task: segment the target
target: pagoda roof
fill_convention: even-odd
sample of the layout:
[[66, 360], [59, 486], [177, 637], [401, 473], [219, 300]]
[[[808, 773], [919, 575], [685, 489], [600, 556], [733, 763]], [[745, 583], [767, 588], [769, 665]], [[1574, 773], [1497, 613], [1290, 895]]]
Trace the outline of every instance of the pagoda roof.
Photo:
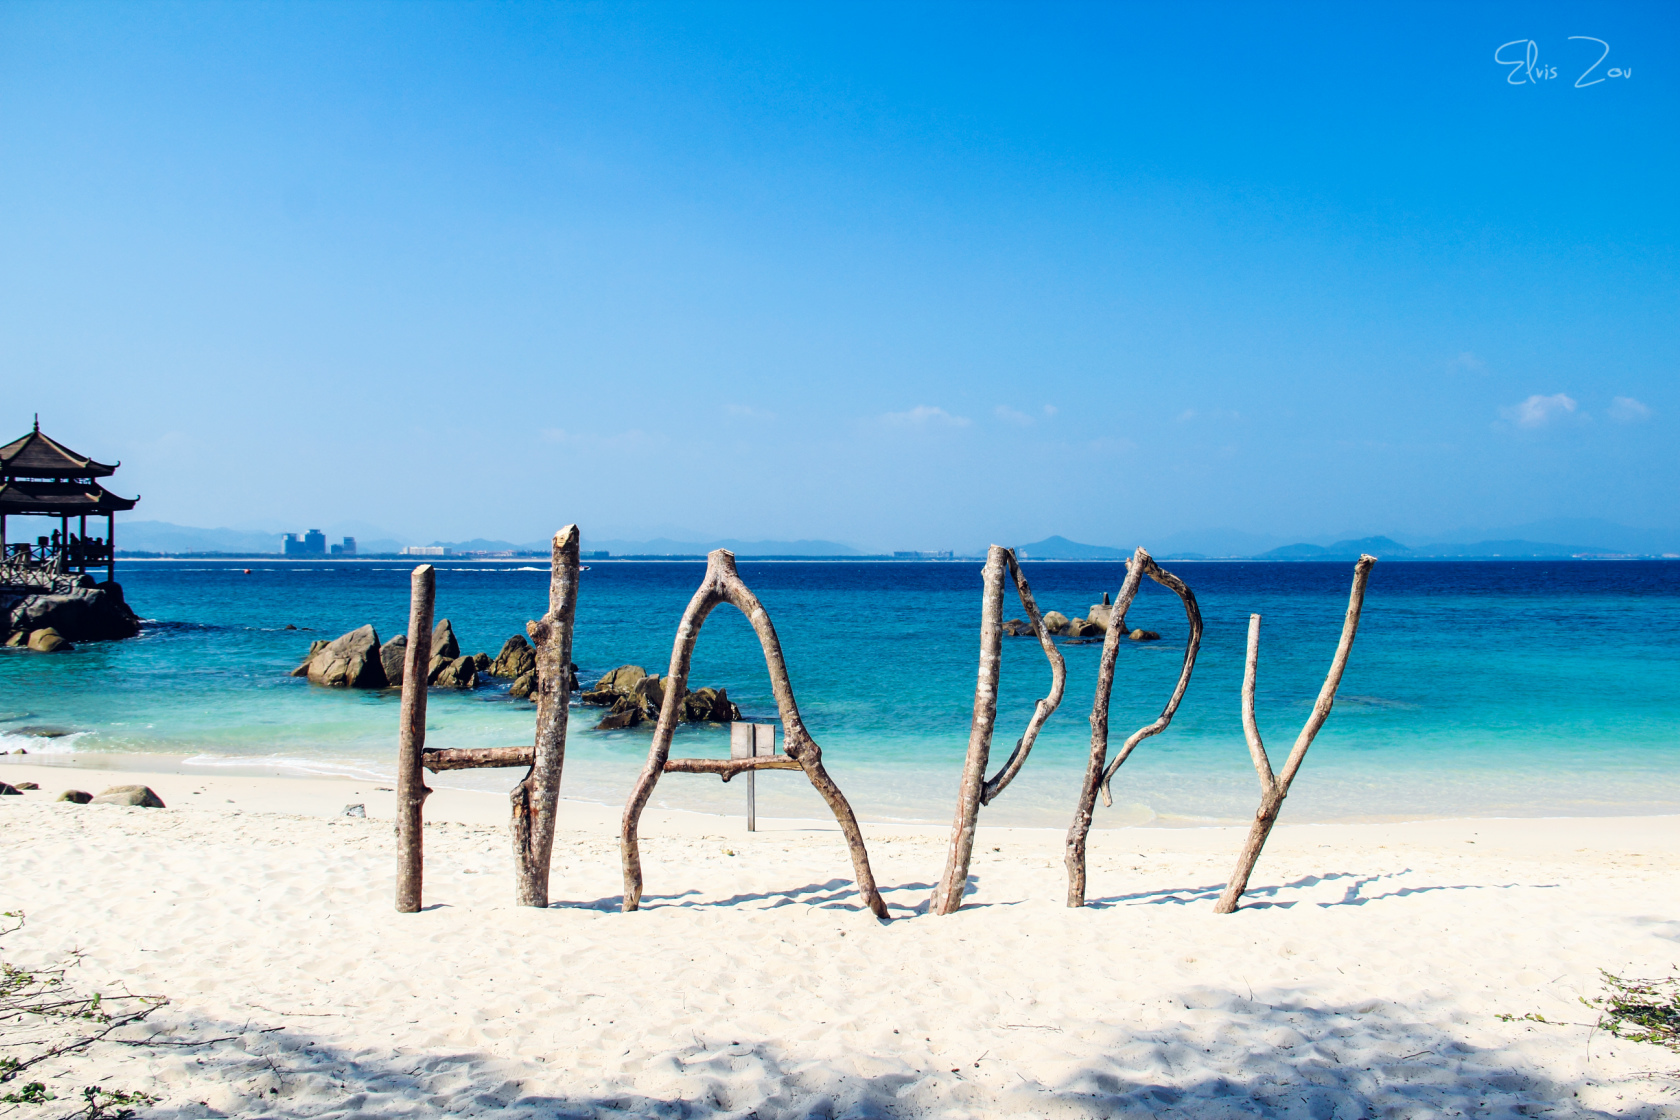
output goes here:
[[119, 464], [107, 465], [78, 454], [41, 432], [37, 421], [33, 430], [21, 438], [0, 447], [0, 476], [87, 478], [112, 475]]
[[112, 494], [96, 483], [73, 483], [7, 479], [0, 479], [0, 515], [25, 515], [74, 516], [104, 514], [133, 509], [140, 498], [128, 499]]

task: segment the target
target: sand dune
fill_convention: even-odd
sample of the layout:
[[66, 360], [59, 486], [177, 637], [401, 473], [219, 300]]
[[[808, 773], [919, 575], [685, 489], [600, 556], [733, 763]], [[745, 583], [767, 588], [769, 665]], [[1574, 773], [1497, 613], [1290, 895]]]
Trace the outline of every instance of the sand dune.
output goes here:
[[[924, 913], [944, 852], [939, 831], [869, 826], [872, 859], [896, 920], [880, 924], [858, 909], [846, 853], [829, 823], [766, 821], [751, 835], [739, 819], [652, 813], [645, 817], [646, 909], [620, 915], [615, 808], [567, 803], [555, 861], [555, 907], [516, 908], [500, 799], [445, 792], [430, 803], [426, 911], [394, 914], [389, 794], [352, 782], [144, 775], [171, 806], [163, 811], [51, 803], [59, 788], [129, 779], [7, 763], [0, 779], [41, 781], [45, 791], [0, 799], [5, 855], [0, 905], [28, 912], [27, 926], [0, 944], [8, 961], [35, 965], [81, 950], [80, 982], [164, 994], [173, 1002], [132, 1038], [167, 1029], [151, 1046], [103, 1045], [50, 1066], [44, 1079], [62, 1098], [92, 1080], [159, 1095], [154, 1116], [739, 1116], [743, 1117], [1277, 1115], [1312, 1117], [1540, 1114], [1680, 1117], [1676, 1057], [1575, 1026], [1500, 1021], [1501, 1012], [1591, 1023], [1576, 997], [1597, 991], [1597, 969], [1666, 974], [1680, 959], [1680, 818], [1281, 826], [1256, 874], [1251, 907], [1227, 918], [1211, 912], [1240, 837], [1234, 829], [1112, 829], [1093, 834], [1092, 907], [1066, 910], [1058, 833], [984, 829], [969, 908], [943, 920]], [[370, 819], [328, 817], [349, 800], [367, 804]], [[157, 1045], [230, 1036], [204, 1047]]]

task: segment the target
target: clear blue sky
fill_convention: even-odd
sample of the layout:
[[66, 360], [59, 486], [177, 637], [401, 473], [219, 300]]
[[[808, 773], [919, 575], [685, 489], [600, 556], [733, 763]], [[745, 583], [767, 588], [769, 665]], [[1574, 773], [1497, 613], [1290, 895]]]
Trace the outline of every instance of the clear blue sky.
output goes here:
[[[601, 536], [823, 537], [871, 547], [956, 547], [1050, 535], [1123, 545], [1214, 526], [1294, 536], [1357, 531], [1412, 535], [1565, 516], [1680, 528], [1680, 327], [1676, 314], [1680, 171], [1680, 9], [1673, 5], [1266, 5], [94, 4], [7, 2], [0, 19], [0, 439], [22, 432], [38, 409], [47, 430], [86, 453], [123, 459], [117, 490], [145, 494], [136, 516], [201, 526], [362, 520], [419, 538], [539, 538], [567, 520]], [[1500, 44], [1533, 39], [1534, 68], [1497, 65]]]

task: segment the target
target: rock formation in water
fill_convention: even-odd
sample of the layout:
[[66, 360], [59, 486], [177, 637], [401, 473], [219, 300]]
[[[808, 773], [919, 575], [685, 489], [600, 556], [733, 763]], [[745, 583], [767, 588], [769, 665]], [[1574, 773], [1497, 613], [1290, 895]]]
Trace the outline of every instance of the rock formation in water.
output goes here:
[[[664, 700], [664, 686], [660, 677], [648, 675], [641, 666], [627, 665], [612, 670], [580, 697], [581, 703], [611, 707], [596, 729], [619, 729], [657, 720]], [[678, 718], [692, 722], [728, 722], [741, 720], [739, 708], [730, 702], [724, 689], [701, 688], [689, 691], [684, 697]]]
[[382, 662], [379, 638], [373, 626], [367, 625], [329, 642], [314, 642], [304, 663], [292, 675], [307, 676], [311, 683], [327, 687], [360, 688], [386, 688], [388, 683]]
[[113, 581], [96, 585], [90, 576], [83, 576], [80, 584], [63, 593], [30, 593], [22, 591], [0, 591], [0, 619], [7, 636], [52, 628], [67, 642], [114, 640], [135, 636], [139, 631], [139, 619], [126, 603], [121, 586]]

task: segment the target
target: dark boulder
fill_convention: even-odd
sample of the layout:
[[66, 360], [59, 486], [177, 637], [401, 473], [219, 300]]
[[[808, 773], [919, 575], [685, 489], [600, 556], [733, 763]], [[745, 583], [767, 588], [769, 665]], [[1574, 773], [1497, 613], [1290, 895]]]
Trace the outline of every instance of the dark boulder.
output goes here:
[[741, 720], [739, 708], [729, 701], [726, 690], [720, 689], [702, 688], [689, 693], [684, 698], [682, 718], [692, 722], [729, 722]]
[[15, 788], [24, 791], [30, 791], [39, 790], [39, 784], [29, 781], [23, 781], [15, 784]]
[[88, 804], [92, 799], [93, 795], [89, 792], [73, 789], [64, 791], [56, 800], [60, 802], [66, 802], [78, 804]]
[[1161, 636], [1158, 632], [1138, 628], [1131, 631], [1128, 636], [1132, 641], [1155, 641], [1160, 640]]
[[437, 622], [433, 629], [431, 647], [431, 652], [434, 658], [441, 657], [448, 661], [452, 661], [461, 656], [461, 651], [449, 619], [445, 618]]
[[490, 664], [487, 671], [493, 676], [516, 679], [528, 672], [534, 671], [536, 667], [535, 651], [524, 635], [516, 634], [507, 640], [496, 657]]
[[308, 675], [311, 664], [315, 656], [330, 643], [326, 640], [316, 640], [311, 642], [309, 651], [302, 663], [289, 674], [294, 677], [304, 677]]
[[0, 796], [15, 795], [21, 796], [21, 791], [15, 787], [5, 782], [0, 782]]
[[477, 684], [478, 669], [472, 657], [458, 657], [444, 665], [431, 682], [434, 687], [460, 689], [464, 690], [476, 688]]
[[1021, 619], [1008, 619], [1002, 625], [1002, 632], [1004, 636], [1021, 637], [1034, 635], [1034, 630], [1030, 623]]
[[1069, 621], [1068, 617], [1061, 612], [1052, 610], [1042, 615], [1042, 621], [1045, 628], [1051, 634], [1061, 634]]
[[1074, 619], [1069, 621], [1063, 632], [1066, 636], [1074, 638], [1085, 638], [1102, 635], [1106, 632], [1104, 626], [1086, 619]]
[[381, 661], [380, 641], [373, 625], [365, 625], [330, 642], [313, 654], [308, 663], [307, 676], [311, 683], [326, 687], [357, 688], [386, 688], [388, 683]]
[[517, 699], [534, 698], [538, 687], [538, 677], [536, 671], [532, 670], [521, 675], [514, 680], [509, 692], [510, 697]]
[[388, 687], [400, 687], [403, 682], [403, 678], [407, 644], [406, 635], [398, 635], [382, 645], [379, 652], [380, 661], [386, 676]]
[[0, 593], [0, 632], [33, 631], [51, 628], [69, 642], [124, 639], [139, 633], [139, 619], [126, 603], [121, 586], [112, 581], [96, 585], [71, 587], [67, 592], [52, 594]]
[[485, 652], [481, 651], [471, 655], [471, 659], [480, 673], [487, 673], [491, 666], [492, 662], [490, 656]]

